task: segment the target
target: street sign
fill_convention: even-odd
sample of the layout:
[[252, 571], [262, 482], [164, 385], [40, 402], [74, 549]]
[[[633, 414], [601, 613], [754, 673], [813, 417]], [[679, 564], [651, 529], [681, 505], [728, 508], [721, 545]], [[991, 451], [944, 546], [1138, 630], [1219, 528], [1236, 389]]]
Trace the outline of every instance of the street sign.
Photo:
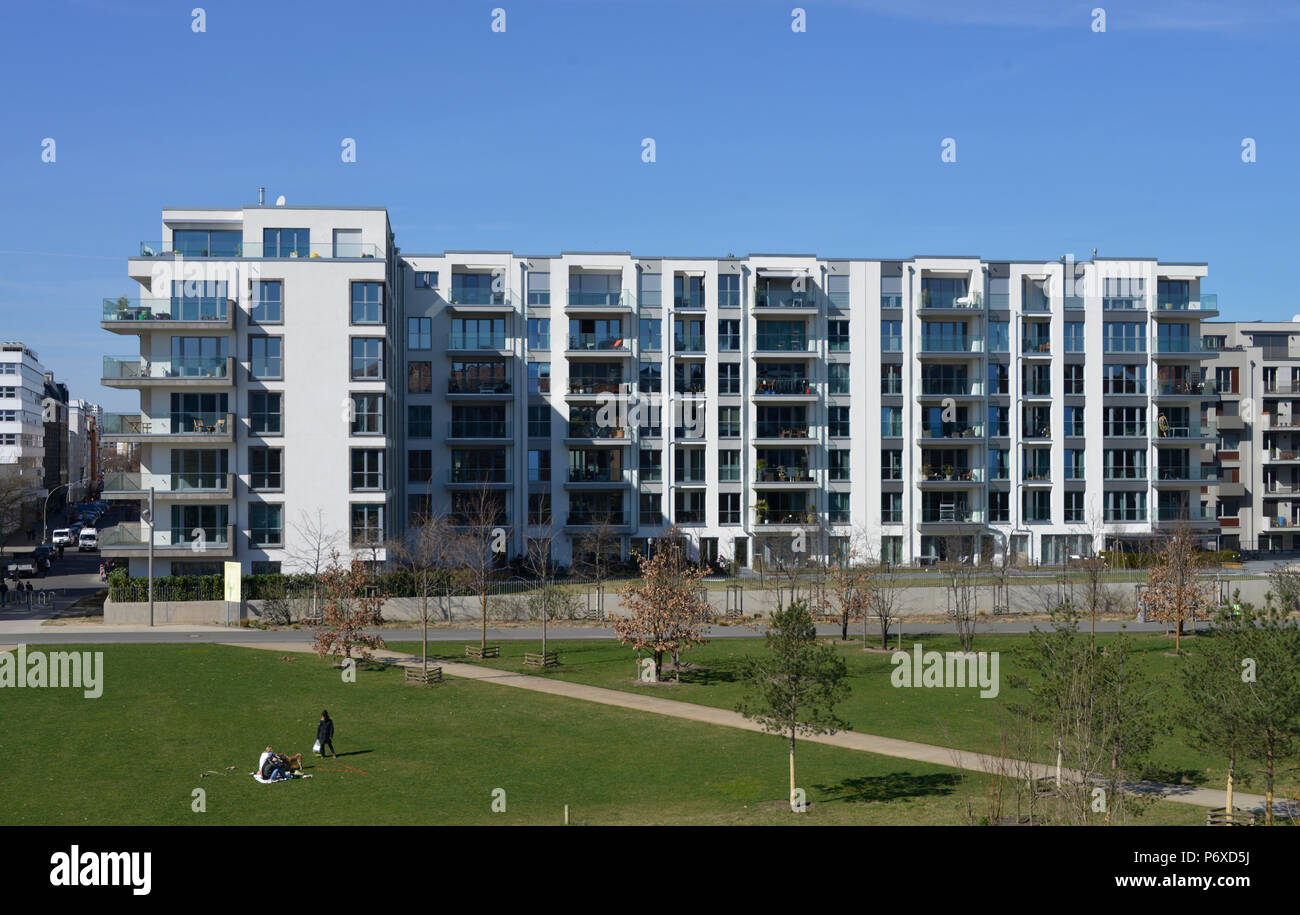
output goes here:
[[241, 601], [241, 562], [223, 562], [224, 576], [225, 600], [228, 602], [237, 603]]

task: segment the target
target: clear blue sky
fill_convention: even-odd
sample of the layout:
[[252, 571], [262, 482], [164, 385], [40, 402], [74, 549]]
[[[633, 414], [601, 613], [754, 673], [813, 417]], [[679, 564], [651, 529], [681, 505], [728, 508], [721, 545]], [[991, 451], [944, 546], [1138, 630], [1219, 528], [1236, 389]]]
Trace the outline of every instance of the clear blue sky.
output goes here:
[[[792, 0], [658, 2], [503, 0], [480, 2], [245, 2], [134, 0], [5, 2], [0, 23], [0, 69], [6, 89], [0, 131], [0, 338], [27, 341], [77, 395], [125, 410], [136, 398], [97, 386], [101, 356], [129, 351], [133, 342], [98, 329], [101, 298], [135, 293], [124, 260], [160, 231], [161, 206], [254, 203], [258, 185], [299, 204], [386, 205], [403, 250], [509, 249], [528, 254], [590, 249], [697, 255], [778, 251], [866, 257], [945, 253], [1052, 260], [1067, 252], [1207, 261], [1225, 319], [1287, 319], [1300, 310], [1289, 274], [1295, 261], [1298, 157], [1296, 53], [1300, 8], [1285, 2], [898, 0], [797, 0], [807, 12], [807, 33], [791, 31]], [[957, 140], [957, 164], [940, 163], [940, 142]], [[1242, 138], [1258, 141], [1258, 162], [1241, 163]], [[357, 140], [357, 163], [339, 161], [344, 136]], [[658, 143], [655, 164], [640, 161], [644, 136]], [[203, 5], [207, 32], [192, 32], [190, 10]], [[1105, 7], [1106, 33], [1092, 32], [1090, 10]], [[506, 9], [506, 33], [490, 31], [495, 6]], [[40, 161], [45, 137], [57, 142], [57, 162]]]

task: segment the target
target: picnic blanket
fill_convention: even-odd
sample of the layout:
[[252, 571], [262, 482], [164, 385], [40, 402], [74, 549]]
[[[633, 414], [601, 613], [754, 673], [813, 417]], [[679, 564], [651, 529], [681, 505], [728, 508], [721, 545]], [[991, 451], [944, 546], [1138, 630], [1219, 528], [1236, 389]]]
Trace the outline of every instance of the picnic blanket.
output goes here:
[[261, 776], [259, 772], [250, 773], [259, 783], [266, 784], [271, 784], [281, 782], [287, 782], [299, 778], [308, 778], [313, 777], [309, 774], [292, 775], [288, 778], [278, 779], [266, 779]]

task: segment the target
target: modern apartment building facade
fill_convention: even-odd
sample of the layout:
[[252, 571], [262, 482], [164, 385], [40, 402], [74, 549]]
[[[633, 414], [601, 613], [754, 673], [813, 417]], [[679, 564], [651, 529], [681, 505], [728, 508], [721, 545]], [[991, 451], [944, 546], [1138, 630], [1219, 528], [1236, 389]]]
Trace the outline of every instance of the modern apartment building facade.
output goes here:
[[1203, 328], [1205, 345], [1214, 351], [1210, 379], [1218, 399], [1215, 410], [1218, 432], [1217, 481], [1209, 490], [1223, 548], [1274, 554], [1300, 551], [1300, 322], [1208, 322]]
[[20, 342], [0, 342], [0, 475], [22, 478], [32, 501], [46, 497], [46, 449], [43, 405], [46, 394], [46, 371], [35, 351]]
[[[105, 384], [141, 390], [139, 414], [105, 416], [105, 438], [141, 442], [141, 474], [105, 487], [112, 497], [139, 499], [153, 486], [158, 520], [155, 545], [164, 573], [236, 557], [250, 570], [292, 565], [298, 519], [309, 514], [360, 556], [383, 558], [375, 543], [431, 511], [463, 516], [470, 500], [489, 494], [514, 557], [535, 537], [550, 535], [556, 561], [568, 563], [602, 527], [619, 553], [643, 549], [675, 525], [706, 559], [781, 562], [801, 549], [815, 558], [853, 548], [896, 562], [924, 562], [955, 555], [1058, 562], [1111, 540], [1140, 540], [1176, 523], [1191, 523], [1209, 542], [1219, 533], [1206, 493], [1214, 441], [1200, 322], [1217, 314], [1214, 297], [1201, 292], [1207, 265], [1138, 259], [1023, 261], [960, 256], [866, 259], [781, 254], [716, 257], [635, 256], [629, 253], [398, 252], [384, 209], [261, 207], [163, 210], [163, 237], [128, 262], [142, 296], [104, 302], [103, 327], [140, 340], [140, 353], [105, 359]], [[144, 528], [107, 542], [108, 553], [140, 559]]]

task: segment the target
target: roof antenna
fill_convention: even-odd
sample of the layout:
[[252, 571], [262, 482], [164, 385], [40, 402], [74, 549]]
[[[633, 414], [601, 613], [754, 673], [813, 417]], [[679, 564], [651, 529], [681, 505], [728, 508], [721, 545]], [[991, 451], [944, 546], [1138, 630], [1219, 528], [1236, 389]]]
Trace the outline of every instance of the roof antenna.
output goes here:
[[263, 206], [265, 199], [265, 187], [261, 185], [258, 189], [258, 202], [259, 206]]

